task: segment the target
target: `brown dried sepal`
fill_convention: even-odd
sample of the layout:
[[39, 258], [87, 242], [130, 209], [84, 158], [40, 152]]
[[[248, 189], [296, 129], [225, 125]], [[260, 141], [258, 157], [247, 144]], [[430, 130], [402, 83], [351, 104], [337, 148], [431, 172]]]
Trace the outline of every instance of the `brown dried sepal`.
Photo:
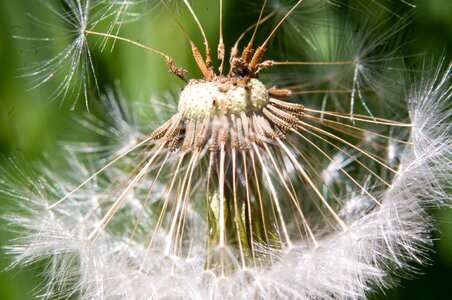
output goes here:
[[247, 114], [243, 112], [239, 115], [227, 115], [207, 117], [202, 120], [185, 120], [180, 113], [175, 114], [171, 119], [156, 130], [151, 135], [151, 139], [155, 140], [161, 143], [170, 151], [178, 149], [182, 151], [199, 151], [206, 148], [213, 152], [220, 151], [222, 147], [229, 149], [238, 149], [246, 152], [251, 151], [253, 143], [263, 147], [266, 144], [270, 144], [272, 140], [285, 139], [287, 132], [298, 126], [304, 115], [304, 106], [294, 103], [290, 103], [272, 98], [267, 106], [263, 108], [261, 112], [255, 112]]

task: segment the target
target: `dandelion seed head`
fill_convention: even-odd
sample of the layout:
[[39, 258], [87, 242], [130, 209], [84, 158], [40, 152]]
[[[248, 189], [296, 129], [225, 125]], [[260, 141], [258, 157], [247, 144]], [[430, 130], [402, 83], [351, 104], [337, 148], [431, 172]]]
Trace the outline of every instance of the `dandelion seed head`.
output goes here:
[[[265, 51], [281, 24], [294, 22], [292, 13], [303, 1], [270, 1], [272, 5], [283, 3], [289, 6], [260, 44], [254, 34], [243, 51], [232, 48], [228, 73], [224, 67], [225, 57], [219, 56], [220, 70], [214, 70], [207, 39], [201, 52], [186, 32], [201, 79], [186, 79], [187, 71], [177, 66], [167, 54], [113, 34], [111, 27], [104, 33], [95, 32], [88, 26], [82, 31], [144, 48], [165, 59], [171, 74], [187, 82], [183, 90], [168, 103], [159, 103], [150, 114], [138, 108], [147, 121], [151, 114], [163, 122], [153, 130], [137, 130], [133, 114], [109, 91], [102, 100], [109, 109], [107, 116], [114, 126], [88, 115], [78, 123], [109, 142], [102, 145], [66, 146], [62, 160], [50, 159], [37, 175], [31, 170], [24, 170], [17, 179], [5, 170], [0, 192], [16, 203], [22, 214], [11, 213], [7, 218], [22, 234], [10, 248], [16, 263], [25, 265], [44, 260], [48, 262], [47, 283], [41, 294], [46, 298], [78, 296], [83, 299], [178, 299], [303, 299], [308, 298], [331, 299], [365, 298], [373, 289], [388, 287], [398, 272], [413, 272], [413, 263], [423, 264], [430, 241], [431, 225], [425, 208], [450, 201], [446, 190], [436, 187], [439, 183], [450, 182], [450, 168], [447, 163], [450, 152], [450, 69], [422, 82], [410, 95], [411, 122], [401, 114], [389, 120], [379, 102], [367, 104], [380, 97], [375, 87], [384, 81], [377, 67], [392, 63], [387, 58], [395, 55], [373, 56], [375, 50], [387, 42], [383, 34], [372, 40], [374, 29], [332, 38], [345, 44], [338, 54], [347, 54], [349, 59], [334, 61], [285, 61], [265, 60]], [[272, 85], [259, 76], [268, 70], [283, 66], [308, 68], [308, 83], [293, 85], [274, 75]], [[81, 5], [89, 2], [75, 1], [74, 15], [81, 14], [86, 25], [90, 14]], [[189, 1], [184, 1], [201, 34], [206, 36]], [[251, 28], [256, 30], [267, 21], [264, 12]], [[116, 1], [121, 15], [129, 4]], [[171, 7], [163, 4], [172, 17], [178, 20]], [[319, 105], [318, 95], [332, 102]], [[125, 24], [120, 17], [113, 24]], [[11, 169], [18, 165], [10, 159]], [[367, 41], [357, 40], [364, 35]]]

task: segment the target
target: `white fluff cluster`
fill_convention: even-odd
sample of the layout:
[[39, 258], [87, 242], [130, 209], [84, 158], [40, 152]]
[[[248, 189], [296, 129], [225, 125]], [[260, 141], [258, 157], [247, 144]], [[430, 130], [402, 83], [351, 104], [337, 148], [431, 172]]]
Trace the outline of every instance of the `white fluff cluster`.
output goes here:
[[[409, 85], [414, 87], [403, 100], [399, 98], [402, 58], [392, 51], [385, 56], [378, 53], [395, 33], [395, 26], [386, 31], [370, 23], [355, 35], [348, 24], [329, 37], [335, 41], [317, 41], [307, 35], [304, 41], [311, 46], [327, 44], [307, 61], [315, 63], [304, 73], [271, 73], [271, 61], [260, 66], [265, 73], [259, 90], [273, 97], [257, 110], [233, 120], [259, 137], [259, 123], [266, 130], [278, 128], [276, 137], [261, 139], [259, 144], [242, 138], [247, 133], [236, 130], [236, 139], [252, 145], [249, 149], [232, 146], [227, 151], [202, 140], [217, 140], [219, 133], [208, 135], [216, 126], [177, 127], [184, 122], [174, 103], [153, 104], [153, 111], [139, 109], [153, 129], [163, 124], [152, 135], [150, 129], [142, 133], [137, 127], [138, 114], [129, 114], [124, 103], [118, 103], [110, 90], [104, 100], [112, 125], [89, 116], [77, 122], [103, 139], [104, 143], [63, 143], [62, 159], [50, 158], [35, 171], [15, 159], [5, 160], [0, 169], [0, 195], [15, 207], [4, 216], [18, 237], [10, 244], [9, 252], [14, 258], [12, 266], [27, 266], [37, 262], [46, 264], [46, 285], [37, 293], [44, 298], [117, 299], [363, 299], [373, 291], [391, 286], [400, 275], [409, 274], [426, 262], [433, 226], [427, 210], [451, 204], [452, 111], [451, 90], [452, 66], [425, 73]], [[84, 95], [86, 101], [94, 65], [88, 45], [88, 35], [102, 37], [102, 49], [109, 38], [138, 45], [135, 41], [116, 36], [122, 24], [135, 18], [134, 8], [159, 4], [158, 0], [61, 0], [68, 13], [55, 12], [68, 26], [73, 42], [60, 53], [30, 74], [41, 84], [64, 74], [54, 96]], [[262, 16], [278, 24], [299, 1], [271, 1]], [[285, 22], [298, 32], [302, 23], [297, 21], [336, 1], [311, 0], [306, 6], [307, 11], [299, 10]], [[231, 84], [248, 84], [241, 77], [250, 65], [236, 58]], [[187, 140], [195, 140], [200, 135], [202, 147], [192, 151], [176, 146]], [[259, 115], [267, 106], [273, 108], [274, 127]], [[185, 73], [163, 54], [173, 74], [184, 80]], [[302, 105], [280, 100], [300, 94]], [[396, 121], [373, 117], [374, 110], [383, 116], [392, 115]], [[319, 86], [299, 85], [301, 76]], [[409, 124], [400, 122], [407, 110], [410, 114]], [[271, 88], [274, 82], [278, 87], [297, 86], [291, 90]], [[242, 161], [236, 165], [236, 151], [241, 150]], [[209, 193], [209, 183], [221, 192]], [[176, 1], [160, 1], [174, 8]], [[199, 120], [211, 117], [211, 108]], [[104, 33], [93, 30], [103, 26], [107, 27]], [[210, 80], [212, 70], [206, 70], [205, 77]], [[289, 127], [288, 119], [299, 127]], [[182, 134], [192, 137], [179, 141]], [[386, 1], [373, 1], [385, 7]], [[247, 127], [252, 118], [259, 121]], [[283, 57], [281, 65], [291, 58]], [[240, 184], [242, 194], [235, 192]], [[268, 207], [254, 210], [259, 205]]]
[[[106, 27], [106, 34], [117, 34], [123, 24], [137, 19], [155, 6], [156, 0], [59, 0], [55, 1], [41, 1], [43, 6], [47, 7], [51, 17], [56, 18], [58, 23], [49, 23], [49, 19], [31, 19], [38, 24], [37, 28], [43, 28], [47, 30], [38, 37], [15, 37], [17, 38], [35, 42], [40, 44], [39, 48], [44, 48], [52, 46], [58, 49], [70, 39], [70, 43], [58, 53], [31, 67], [24, 76], [32, 79], [32, 89], [48, 83], [54, 83], [54, 91], [48, 100], [52, 101], [61, 99], [62, 103], [66, 100], [72, 101], [72, 108], [76, 107], [79, 97], [85, 101], [84, 105], [89, 109], [88, 96], [90, 88], [99, 88], [96, 75], [92, 51], [88, 44], [87, 32], [102, 27]], [[106, 48], [108, 39], [104, 38], [99, 44], [102, 51]]]
[[[368, 211], [361, 209], [356, 210], [357, 221], [349, 221], [347, 231], [325, 234], [314, 248], [298, 243], [288, 250], [273, 253], [277, 260], [272, 266], [263, 268], [242, 268], [230, 276], [222, 277], [203, 269], [203, 230], [193, 231], [191, 253], [185, 257], [167, 256], [160, 252], [148, 251], [145, 244], [146, 227], [151, 225], [154, 216], [145, 214], [137, 234], [144, 238], [137, 238], [130, 244], [130, 229], [121, 230], [132, 222], [127, 218], [136, 218], [140, 204], [137, 190], [125, 204], [120, 215], [108, 231], [94, 242], [87, 237], [103, 216], [100, 212], [88, 218], [90, 212], [99, 205], [99, 198], [104, 196], [105, 188], [114, 177], [114, 170], [86, 185], [68, 199], [49, 211], [48, 207], [74, 189], [76, 178], [85, 178], [91, 173], [86, 162], [77, 161], [75, 156], [69, 156], [66, 176], [49, 173], [46, 179], [31, 179], [5, 180], [1, 190], [17, 207], [17, 211], [6, 216], [20, 236], [9, 250], [15, 257], [15, 264], [26, 265], [43, 260], [47, 265], [47, 285], [40, 294], [46, 298], [76, 296], [81, 299], [300, 299], [308, 298], [333, 299], [363, 298], [374, 288], [386, 287], [392, 283], [393, 275], [412, 271], [415, 266], [426, 261], [425, 252], [431, 241], [429, 235], [431, 224], [425, 210], [435, 205], [450, 204], [450, 197], [445, 190], [451, 184], [450, 161], [452, 148], [450, 119], [451, 67], [444, 73], [437, 73], [430, 79], [423, 79], [409, 96], [413, 123], [412, 136], [413, 147], [407, 147], [402, 156], [402, 165], [390, 188], [381, 193], [382, 204], [380, 208]], [[350, 197], [349, 202], [369, 203], [365, 195]], [[202, 218], [194, 213], [192, 217], [202, 224]], [[237, 264], [232, 254], [227, 263]]]

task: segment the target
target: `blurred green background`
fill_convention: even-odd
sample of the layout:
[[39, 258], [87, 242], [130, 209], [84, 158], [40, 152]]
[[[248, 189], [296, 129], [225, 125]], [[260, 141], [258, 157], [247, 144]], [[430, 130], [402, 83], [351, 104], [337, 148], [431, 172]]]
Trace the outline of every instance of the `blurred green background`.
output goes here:
[[[58, 44], [54, 47], [41, 47], [42, 43], [36, 43], [13, 38], [14, 36], [35, 37], [44, 35], [41, 28], [26, 15], [30, 13], [58, 26], [65, 26], [56, 18], [47, 18], [48, 13], [42, 4], [35, 0], [18, 0], [12, 1], [2, 0], [0, 4], [0, 155], [19, 154], [30, 161], [38, 161], [44, 153], [51, 153], [56, 150], [56, 141], [65, 137], [72, 137], [75, 141], [80, 133], [78, 128], [68, 120], [85, 111], [84, 105], [78, 105], [75, 111], [68, 110], [71, 103], [66, 103], [60, 108], [58, 100], [51, 103], [46, 103], [57, 83], [51, 84], [29, 91], [30, 83], [29, 79], [21, 77], [33, 63], [52, 56], [58, 51]], [[141, 49], [118, 43], [113, 52], [106, 51], [101, 54], [95, 49], [97, 75], [101, 85], [111, 84], [118, 80], [127, 100], [133, 102], [147, 101], [151, 94], [157, 95], [169, 89], [174, 90], [183, 85], [168, 74], [166, 64], [157, 56], [147, 53]], [[415, 280], [403, 280], [400, 286], [375, 296], [375, 299], [450, 299], [452, 276], [452, 213], [449, 209], [436, 212], [440, 232], [434, 234], [442, 239], [435, 242], [435, 252], [431, 256], [432, 260], [430, 265], [422, 269], [421, 273]], [[408, 54], [426, 53], [428, 57], [440, 57], [445, 54], [447, 60], [451, 60], [452, 34], [452, 0], [420, 0], [415, 3], [417, 8], [404, 35], [404, 42], [409, 43]], [[122, 35], [163, 50], [174, 58], [178, 65], [194, 70], [188, 44], [172, 19], [161, 13], [157, 9], [146, 15], [142, 21], [125, 26], [121, 32]], [[34, 294], [41, 279], [39, 275], [42, 269], [39, 265], [25, 269], [14, 269], [0, 273], [0, 300], [21, 299], [35, 299]], [[236, 34], [251, 23], [238, 0], [225, 0], [225, 21], [224, 22], [226, 41], [230, 43]], [[198, 0], [192, 2], [206, 30], [210, 40], [217, 40], [218, 34], [217, 1]], [[391, 10], [403, 13], [410, 9], [403, 1], [379, 1], [386, 4]], [[12, 236], [6, 231], [7, 224], [1, 223], [0, 245], [5, 245]], [[4, 269], [8, 266], [10, 259], [0, 249], [0, 269]], [[192, 25], [184, 12], [181, 18], [184, 23]], [[197, 36], [195, 26], [189, 26], [193, 36]], [[5, 209], [6, 205], [0, 202], [0, 209]], [[418, 55], [410, 60], [419, 60]], [[190, 76], [197, 76], [194, 71]], [[198, 45], [202, 45], [198, 37]], [[94, 108], [92, 113], [98, 114]]]

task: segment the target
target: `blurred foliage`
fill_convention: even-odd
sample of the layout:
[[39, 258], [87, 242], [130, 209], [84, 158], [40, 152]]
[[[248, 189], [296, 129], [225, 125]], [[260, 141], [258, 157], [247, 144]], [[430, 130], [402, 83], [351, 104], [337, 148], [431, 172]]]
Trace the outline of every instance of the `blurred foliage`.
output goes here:
[[[21, 76], [36, 62], [56, 53], [57, 49], [49, 48], [39, 48], [32, 43], [14, 38], [14, 36], [33, 37], [39, 36], [42, 32], [35, 22], [31, 21], [27, 14], [40, 17], [59, 26], [58, 20], [47, 19], [48, 13], [40, 1], [32, 0], [0, 1], [0, 155], [18, 154], [33, 162], [42, 158], [43, 153], [51, 153], [57, 150], [56, 143], [62, 138], [78, 139], [81, 133], [79, 129], [67, 120], [75, 118], [86, 109], [81, 104], [73, 111], [68, 110], [69, 103], [64, 103], [61, 108], [58, 100], [51, 103], [45, 103], [49, 96], [56, 87], [54, 83], [36, 89], [28, 90], [29, 80]], [[118, 43], [111, 54], [108, 49], [101, 55], [98, 48], [94, 50], [97, 72], [101, 84], [118, 82], [128, 101], [134, 102], [147, 101], [149, 95], [156, 95], [169, 90], [174, 90], [182, 86], [182, 81], [177, 81], [168, 73], [166, 63], [159, 57], [145, 52], [141, 49]], [[442, 0], [419, 0], [411, 22], [405, 30], [404, 40], [408, 45], [408, 67], [414, 65], [423, 59], [413, 54], [422, 53], [438, 58], [444, 55], [450, 61], [452, 50], [452, 1]], [[400, 286], [375, 297], [375, 299], [385, 298], [396, 299], [440, 299], [447, 298], [452, 274], [452, 211], [443, 210], [436, 213], [442, 238], [435, 243], [435, 249], [430, 266], [423, 268], [417, 279], [402, 281]], [[192, 71], [191, 76], [197, 77], [190, 55], [190, 48], [183, 35], [171, 18], [156, 9], [148, 13], [141, 22], [125, 25], [121, 35], [165, 51], [173, 57], [179, 66], [183, 66]], [[38, 274], [42, 271], [42, 266], [34, 266], [27, 269], [15, 269], [0, 273], [0, 299], [34, 299], [33, 295], [41, 279]], [[224, 22], [226, 43], [228, 48], [238, 33], [255, 21], [247, 18], [240, 1], [225, 1], [225, 18]], [[214, 17], [218, 9], [218, 1], [193, 0], [194, 8], [206, 30], [210, 41], [218, 41], [218, 18]], [[182, 23], [190, 24], [188, 33], [193, 36], [198, 45], [203, 44], [188, 13], [180, 11]], [[410, 8], [401, 1], [382, 1], [388, 3], [390, 10], [403, 14]], [[12, 236], [4, 230], [8, 225], [1, 222], [0, 244], [5, 245]], [[9, 259], [1, 249], [0, 269], [8, 267]], [[6, 210], [6, 203], [0, 203], [0, 209]], [[102, 114], [94, 109], [91, 113]]]

